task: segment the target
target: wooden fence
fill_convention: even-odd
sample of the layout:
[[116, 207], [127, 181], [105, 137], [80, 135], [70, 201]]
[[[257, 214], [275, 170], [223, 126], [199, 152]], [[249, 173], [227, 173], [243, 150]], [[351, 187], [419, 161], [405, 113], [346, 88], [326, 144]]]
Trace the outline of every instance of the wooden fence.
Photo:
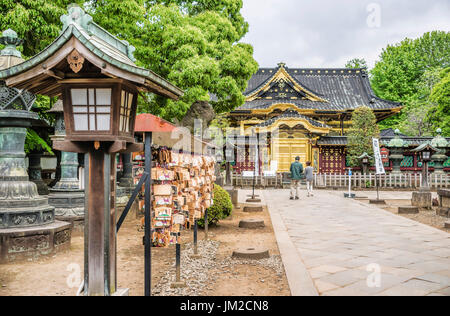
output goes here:
[[[375, 188], [377, 185], [381, 188], [409, 188], [413, 189], [420, 188], [422, 181], [422, 173], [413, 173], [391, 174], [375, 176], [375, 174], [367, 174], [365, 175], [357, 173], [352, 175], [351, 178], [347, 175], [335, 174], [314, 174], [314, 187], [344, 188], [348, 188], [350, 180], [352, 188]], [[274, 177], [256, 176], [256, 186], [261, 187], [289, 187], [290, 180], [280, 172]], [[447, 173], [443, 174], [429, 174], [429, 184], [431, 188], [450, 188], [450, 174]], [[233, 185], [240, 187], [248, 187], [253, 185], [253, 177], [244, 177], [241, 175], [233, 174]]]
[[[375, 188], [377, 185], [381, 188], [420, 188], [422, 181], [422, 173], [410, 173], [392, 174], [393, 173], [385, 175], [365, 174], [367, 175], [359, 174], [355, 174], [350, 177], [348, 175], [332, 174], [314, 174], [314, 183], [316, 187], [348, 187], [350, 180], [352, 188]], [[431, 188], [446, 188], [450, 187], [450, 174], [430, 174], [428, 181]]]

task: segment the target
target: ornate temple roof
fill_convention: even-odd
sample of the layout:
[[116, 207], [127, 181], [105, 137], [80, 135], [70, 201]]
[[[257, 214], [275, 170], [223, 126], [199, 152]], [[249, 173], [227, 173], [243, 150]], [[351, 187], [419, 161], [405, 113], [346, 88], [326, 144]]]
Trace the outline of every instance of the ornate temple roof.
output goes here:
[[367, 106], [375, 110], [400, 110], [403, 105], [376, 97], [370, 85], [368, 75], [365, 69], [328, 69], [289, 68], [281, 63], [275, 68], [261, 68], [250, 80], [244, 93], [247, 98], [246, 103], [235, 111], [241, 111], [270, 108], [273, 104], [290, 104], [299, 109], [309, 109], [323, 111], [340, 111], [353, 110], [361, 106]]

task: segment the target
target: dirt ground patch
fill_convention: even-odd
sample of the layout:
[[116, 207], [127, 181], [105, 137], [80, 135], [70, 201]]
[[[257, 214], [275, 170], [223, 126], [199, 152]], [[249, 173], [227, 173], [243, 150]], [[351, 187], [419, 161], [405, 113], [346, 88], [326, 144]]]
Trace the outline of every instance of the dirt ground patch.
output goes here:
[[[197, 295], [238, 296], [252, 295], [259, 296], [289, 296], [290, 292], [286, 277], [283, 269], [272, 262], [280, 262], [279, 253], [268, 212], [258, 214], [248, 215], [239, 210], [235, 210], [232, 217], [220, 222], [219, 226], [210, 228], [209, 233], [210, 240], [219, 242], [215, 261], [219, 264], [209, 272], [209, 282]], [[83, 278], [83, 268], [84, 239], [82, 233], [74, 232], [70, 251], [34, 261], [0, 265], [0, 296], [72, 296], [76, 294], [77, 287], [69, 287], [68, 282]], [[144, 296], [144, 248], [142, 244], [143, 233], [138, 231], [140, 221], [130, 216], [123, 225], [118, 236], [118, 288], [130, 288], [130, 296]], [[168, 270], [174, 271], [175, 249], [173, 246], [168, 248], [152, 248], [152, 287], [158, 285]], [[263, 260], [262, 262], [230, 261], [231, 251], [244, 246], [261, 246], [269, 249], [272, 257], [267, 263]], [[255, 230], [239, 229], [238, 224], [241, 218], [259, 217], [265, 220], [266, 228]], [[186, 244], [192, 242], [192, 231], [185, 231], [181, 237], [181, 243]], [[204, 238], [203, 231], [199, 231], [199, 241]]]
[[[240, 209], [235, 209], [231, 218], [220, 222], [220, 226], [209, 230], [215, 235], [211, 239], [221, 242], [217, 254], [217, 262], [224, 262], [224, 267], [212, 272], [215, 277], [215, 283], [211, 290], [204, 291], [201, 295], [210, 296], [290, 296], [290, 291], [284, 270], [277, 271], [277, 264], [269, 261], [262, 260], [258, 262], [233, 260], [231, 265], [229, 261], [233, 251], [238, 248], [259, 247], [268, 249], [273, 261], [281, 261], [280, 255], [274, 234], [269, 214], [266, 207], [263, 213], [243, 213], [243, 207]], [[250, 229], [243, 229], [238, 227], [240, 220], [248, 218], [259, 218], [264, 220], [266, 227], [254, 230]]]
[[[68, 282], [79, 280], [83, 277], [84, 238], [81, 232], [73, 232], [70, 252], [59, 253], [52, 257], [32, 261], [0, 265], [0, 296], [56, 296], [75, 296], [79, 287], [69, 287]], [[144, 295], [143, 285], [144, 271], [144, 248], [142, 244], [142, 233], [138, 232], [139, 221], [135, 219], [127, 219], [118, 235], [118, 288], [130, 288], [130, 295]], [[153, 248], [153, 256], [152, 267], [155, 271], [152, 275], [152, 282], [158, 282], [162, 274], [162, 270], [170, 260], [170, 249]]]

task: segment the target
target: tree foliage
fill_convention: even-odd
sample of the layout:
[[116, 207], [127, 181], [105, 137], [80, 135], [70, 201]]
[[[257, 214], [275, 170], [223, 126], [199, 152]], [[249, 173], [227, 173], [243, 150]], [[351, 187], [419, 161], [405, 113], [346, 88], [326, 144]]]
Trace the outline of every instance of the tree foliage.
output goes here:
[[[380, 127], [384, 128], [393, 127], [393, 128], [400, 127], [405, 131], [405, 126], [400, 123], [407, 120], [409, 116], [415, 113], [423, 114], [423, 111], [418, 111], [419, 107], [431, 105], [430, 94], [433, 86], [436, 82], [436, 75], [441, 69], [450, 66], [450, 32], [439, 31], [427, 32], [421, 37], [414, 40], [408, 38], [395, 45], [389, 45], [382, 53], [379, 60], [371, 72], [372, 77], [371, 82], [376, 95], [382, 98], [402, 103], [405, 107], [401, 114], [395, 116], [383, 122]], [[429, 119], [427, 112], [426, 116], [418, 119], [425, 120]]]
[[[61, 30], [60, 16], [67, 13], [67, 6], [72, 3], [82, 4], [84, 1], [76, 0], [56, 0], [52, 1], [40, 0], [2, 0], [0, 3], [0, 32], [10, 28], [17, 32], [19, 38], [24, 39], [24, 46], [17, 48], [22, 51], [23, 58], [28, 59], [41, 51], [52, 42], [59, 34]], [[51, 152], [49, 136], [44, 133], [28, 129], [25, 147], [25, 152], [44, 150]], [[53, 116], [46, 113], [51, 107], [54, 101], [47, 97], [42, 96], [38, 96], [33, 109], [43, 119], [50, 125], [53, 123]]]
[[441, 128], [445, 136], [450, 136], [450, 67], [448, 67], [442, 71], [440, 75], [441, 79], [434, 87], [431, 94], [431, 100], [438, 105], [431, 111], [431, 115], [433, 118], [435, 128]]
[[352, 115], [352, 126], [349, 131], [348, 136], [348, 152], [347, 156], [350, 165], [354, 167], [361, 165], [358, 158], [365, 152], [372, 156], [373, 156], [372, 138], [379, 138], [379, 129], [376, 123], [376, 116], [371, 108], [364, 106], [356, 109]]
[[149, 2], [149, 4], [161, 4], [166, 5], [175, 4], [179, 6], [182, 11], [192, 16], [200, 14], [206, 11], [213, 11], [230, 20], [238, 35], [241, 40], [248, 31], [249, 27], [248, 23], [245, 20], [240, 12], [243, 5], [243, 0], [154, 0]]
[[[259, 68], [253, 57], [253, 47], [239, 42], [248, 30], [248, 26], [241, 15], [242, 0], [207, 1], [172, 1], [104, 0], [102, 1], [92, 1], [88, 7], [96, 22], [118, 36], [126, 39], [136, 47], [135, 56], [141, 66], [151, 69], [186, 91], [181, 101], [176, 102], [152, 95], [148, 96], [147, 100], [141, 100], [139, 107], [140, 112], [148, 112], [161, 116], [170, 121], [181, 120], [191, 105], [197, 101], [211, 101], [216, 112], [220, 113], [232, 110], [244, 102], [243, 92], [249, 79]], [[120, 16], [122, 22], [116, 23], [116, 16]]]
[[354, 58], [346, 63], [345, 68], [351, 69], [368, 68], [366, 60], [362, 58]]
[[[1, 0], [0, 26], [2, 30], [13, 28], [25, 42], [23, 49], [24, 58], [28, 58], [40, 52], [58, 36], [61, 30], [60, 16], [67, 13], [68, 4], [75, 3], [81, 5], [93, 16], [94, 21], [119, 38], [128, 41], [136, 47], [135, 57], [137, 65], [150, 69], [186, 91], [185, 95], [180, 101], [176, 102], [150, 94], [139, 100], [139, 111], [153, 113], [171, 121], [181, 120], [194, 101], [211, 101], [215, 111], [219, 113], [232, 110], [244, 102], [243, 92], [249, 79], [259, 68], [254, 58], [252, 46], [239, 42], [248, 31], [248, 26], [241, 14], [242, 0], [208, 0], [192, 1], [170, 0], [166, 1], [156, 0], [56, 0], [52, 1], [40, 0]], [[36, 103], [36, 111], [46, 120], [52, 117], [45, 114], [54, 101], [41, 96]], [[30, 148], [40, 143], [35, 137], [29, 137], [28, 141], [37, 140], [34, 144], [30, 144]]]
[[34, 152], [40, 152], [44, 150], [52, 154], [53, 154], [52, 148], [48, 145], [48, 141], [44, 140], [36, 131], [30, 128], [27, 131], [26, 139], [24, 149], [25, 153], [28, 154]]
[[50, 1], [44, 0], [2, 0], [0, 3], [0, 29], [3, 31], [10, 28], [17, 32], [18, 36], [24, 40], [23, 53], [24, 57], [30, 57], [36, 54], [42, 50], [54, 40], [59, 34], [61, 30], [60, 16], [67, 13], [67, 6], [72, 3], [76, 3], [80, 4], [84, 1], [76, 0], [54, 0]]

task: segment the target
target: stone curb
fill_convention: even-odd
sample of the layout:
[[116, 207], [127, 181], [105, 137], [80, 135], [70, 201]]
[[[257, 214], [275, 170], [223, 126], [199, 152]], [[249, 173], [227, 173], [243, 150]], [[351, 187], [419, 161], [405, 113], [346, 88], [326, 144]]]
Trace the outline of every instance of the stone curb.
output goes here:
[[419, 214], [419, 208], [415, 206], [400, 206], [402, 207], [398, 207], [398, 214]]
[[263, 212], [264, 209], [263, 206], [245, 206], [243, 212], [246, 213], [258, 213]]
[[253, 229], [264, 228], [265, 226], [264, 220], [255, 218], [253, 219], [245, 219], [240, 221], [239, 226], [240, 228]]
[[250, 248], [245, 248], [234, 250], [232, 256], [233, 258], [242, 259], [258, 260], [271, 258], [268, 250], [266, 249], [260, 248], [256, 248], [248, 247]]

